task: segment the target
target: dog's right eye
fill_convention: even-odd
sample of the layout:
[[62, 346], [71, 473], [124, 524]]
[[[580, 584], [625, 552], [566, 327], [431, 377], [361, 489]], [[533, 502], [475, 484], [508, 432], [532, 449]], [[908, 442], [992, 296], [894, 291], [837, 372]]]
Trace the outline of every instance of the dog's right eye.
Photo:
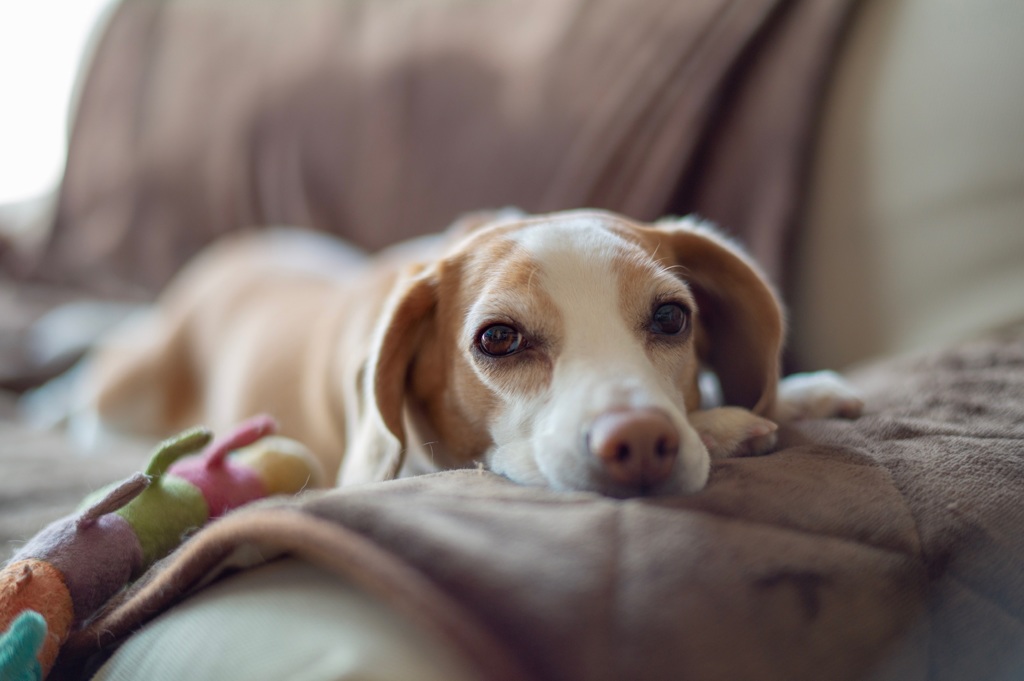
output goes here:
[[514, 354], [525, 347], [523, 334], [513, 327], [503, 324], [496, 324], [486, 328], [479, 333], [477, 344], [481, 351], [488, 356], [497, 357], [502, 357]]
[[678, 335], [686, 329], [689, 316], [689, 310], [679, 303], [665, 303], [657, 307], [652, 316], [650, 329], [654, 334], [671, 336]]

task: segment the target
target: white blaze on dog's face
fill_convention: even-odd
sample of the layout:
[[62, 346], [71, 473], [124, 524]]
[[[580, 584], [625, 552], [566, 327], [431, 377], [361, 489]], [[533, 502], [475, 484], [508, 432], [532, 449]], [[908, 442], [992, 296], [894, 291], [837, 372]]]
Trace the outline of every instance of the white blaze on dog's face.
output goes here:
[[[484, 283], [466, 313], [460, 345], [477, 380], [494, 396], [487, 423], [493, 443], [485, 457], [490, 468], [514, 480], [565, 489], [590, 489], [619, 496], [644, 492], [694, 492], [705, 485], [710, 459], [697, 433], [688, 425], [685, 386], [691, 385], [698, 367], [691, 318], [697, 304], [685, 283], [651, 257], [637, 241], [628, 239], [592, 214], [532, 224], [505, 236], [507, 242], [485, 266]], [[587, 444], [594, 422], [605, 413], [656, 410], [668, 418], [678, 435], [678, 456], [668, 477], [655, 483], [626, 483], [611, 478]]]
[[[373, 391], [382, 422], [404, 448], [429, 442], [435, 466], [459, 466], [483, 458], [489, 467], [517, 482], [621, 496], [689, 493], [703, 488], [708, 478], [711, 457], [686, 415], [700, 406], [697, 375], [702, 363], [712, 364], [722, 380], [726, 401], [766, 415], [773, 409], [781, 333], [781, 313], [773, 293], [755, 268], [718, 234], [690, 220], [662, 226], [640, 226], [607, 212], [580, 211], [500, 221], [472, 232], [449, 255], [421, 272], [400, 296], [380, 334]], [[399, 456], [394, 448], [385, 458], [384, 469], [395, 471]]]

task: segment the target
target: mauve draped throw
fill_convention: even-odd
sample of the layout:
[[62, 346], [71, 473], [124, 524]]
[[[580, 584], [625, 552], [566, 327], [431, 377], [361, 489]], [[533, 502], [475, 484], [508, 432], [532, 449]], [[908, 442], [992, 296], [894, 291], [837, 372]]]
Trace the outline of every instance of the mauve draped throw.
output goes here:
[[93, 59], [80, 100], [53, 237], [34, 275], [108, 294], [148, 298], [198, 249], [229, 229], [293, 223], [335, 233], [372, 250], [409, 236], [438, 231], [464, 211], [513, 205], [534, 213], [578, 207], [607, 208], [640, 220], [696, 211], [740, 237], [779, 285], [824, 82], [853, 0], [315, 0], [242, 3], [216, 0], [125, 0], [113, 17]]

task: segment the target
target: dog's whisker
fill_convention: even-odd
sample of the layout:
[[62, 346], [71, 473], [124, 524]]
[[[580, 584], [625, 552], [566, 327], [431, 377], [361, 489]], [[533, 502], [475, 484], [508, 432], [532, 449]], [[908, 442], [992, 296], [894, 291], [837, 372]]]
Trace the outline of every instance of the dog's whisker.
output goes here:
[[433, 444], [440, 444], [439, 441], [430, 441], [422, 443], [422, 446], [428, 448], [429, 451], [427, 455], [432, 464], [435, 462], [434, 455]]

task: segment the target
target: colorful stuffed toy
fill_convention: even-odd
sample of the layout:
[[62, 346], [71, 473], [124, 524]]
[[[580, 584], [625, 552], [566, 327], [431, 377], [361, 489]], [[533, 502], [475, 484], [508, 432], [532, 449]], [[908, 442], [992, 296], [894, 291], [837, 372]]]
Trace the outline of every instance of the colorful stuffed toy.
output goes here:
[[95, 613], [107, 600], [156, 561], [173, 551], [189, 533], [231, 509], [273, 494], [294, 494], [306, 488], [324, 487], [325, 475], [317, 460], [299, 442], [272, 436], [277, 426], [268, 416], [258, 416], [240, 425], [226, 437], [213, 443], [200, 456], [189, 456], [209, 443], [211, 432], [197, 427], [159, 444], [146, 470], [86, 498], [83, 510], [51, 524], [22, 547], [0, 573], [0, 631], [11, 626], [1, 640], [5, 657], [0, 657], [0, 678], [34, 678], [24, 662], [24, 654], [38, 633], [38, 620], [18, 617], [27, 611], [41, 615], [46, 636], [32, 660], [37, 658], [43, 678], [48, 673], [70, 631]]

